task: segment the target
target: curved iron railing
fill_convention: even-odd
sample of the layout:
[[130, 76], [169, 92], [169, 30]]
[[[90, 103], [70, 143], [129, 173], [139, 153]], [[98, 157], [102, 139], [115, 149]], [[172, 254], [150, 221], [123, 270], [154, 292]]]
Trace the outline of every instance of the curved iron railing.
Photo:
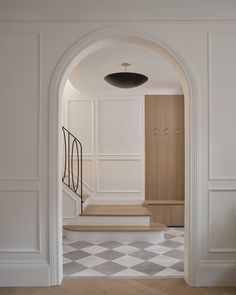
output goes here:
[[62, 182], [70, 188], [74, 193], [80, 197], [81, 201], [81, 214], [83, 214], [83, 193], [82, 170], [82, 145], [80, 141], [69, 131], [64, 127], [62, 127], [63, 136], [64, 144], [64, 150], [63, 154], [64, 158], [64, 165], [62, 177]]

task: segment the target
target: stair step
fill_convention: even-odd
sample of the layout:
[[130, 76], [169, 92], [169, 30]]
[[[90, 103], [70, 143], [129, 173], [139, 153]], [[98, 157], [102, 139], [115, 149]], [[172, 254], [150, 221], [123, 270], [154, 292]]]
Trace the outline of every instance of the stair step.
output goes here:
[[65, 218], [63, 219], [64, 223], [64, 225], [73, 225], [94, 226], [144, 226], [149, 226], [150, 224], [150, 216], [99, 216], [81, 215], [75, 218]]
[[183, 200], [147, 200], [145, 201], [146, 205], [184, 205], [185, 201]]
[[142, 205], [87, 205], [83, 213], [83, 216], [151, 216], [151, 212], [150, 211], [146, 206]]
[[163, 224], [157, 223], [153, 223], [149, 226], [91, 226], [71, 225], [67, 225], [63, 226], [63, 229], [71, 231], [76, 231], [95, 232], [137, 232], [156, 231], [160, 231], [166, 228], [167, 227]]
[[63, 227], [63, 233], [65, 238], [72, 241], [86, 241], [91, 242], [112, 241], [128, 242], [133, 241], [146, 241], [154, 243], [158, 243], [164, 240], [164, 230], [166, 226], [162, 224], [152, 224], [149, 226], [91, 226], [71, 225], [67, 225]]

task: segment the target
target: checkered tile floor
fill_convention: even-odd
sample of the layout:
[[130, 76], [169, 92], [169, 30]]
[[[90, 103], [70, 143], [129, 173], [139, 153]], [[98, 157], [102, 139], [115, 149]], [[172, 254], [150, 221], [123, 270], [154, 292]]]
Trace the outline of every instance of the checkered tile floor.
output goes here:
[[74, 242], [64, 240], [63, 245], [63, 267], [64, 277], [117, 277], [121, 278], [130, 277], [183, 277], [184, 234], [184, 228], [167, 228], [165, 231], [165, 240], [157, 244], [143, 241], [135, 241], [127, 243], [123, 243], [112, 241], [106, 242], [92, 243], [85, 241], [78, 241]]

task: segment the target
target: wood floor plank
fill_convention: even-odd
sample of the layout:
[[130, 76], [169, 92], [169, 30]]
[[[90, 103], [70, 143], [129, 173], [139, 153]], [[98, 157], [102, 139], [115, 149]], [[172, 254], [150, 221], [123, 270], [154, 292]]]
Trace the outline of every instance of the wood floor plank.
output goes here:
[[124, 280], [114, 279], [65, 279], [61, 286], [40, 288], [0, 288], [0, 295], [72, 295], [142, 295], [236, 295], [236, 287], [204, 287], [196, 288], [188, 286], [183, 279], [128, 279]]

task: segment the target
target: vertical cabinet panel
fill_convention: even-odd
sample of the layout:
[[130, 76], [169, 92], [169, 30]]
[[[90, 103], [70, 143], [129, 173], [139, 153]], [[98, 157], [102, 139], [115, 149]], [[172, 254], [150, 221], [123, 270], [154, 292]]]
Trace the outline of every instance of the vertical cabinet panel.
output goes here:
[[150, 204], [148, 207], [151, 212], [152, 216], [151, 217], [151, 222], [163, 223], [164, 224], [168, 226], [184, 226], [184, 205], [171, 205], [165, 204], [162, 202], [164, 204]]
[[183, 95], [147, 95], [145, 98], [145, 164], [146, 191], [145, 198], [149, 201], [154, 201], [150, 207], [153, 215], [152, 220], [157, 222], [161, 222], [167, 225], [180, 226], [184, 225], [184, 149], [184, 99]]
[[149, 95], [145, 97], [145, 136], [146, 182], [146, 199], [151, 200], [161, 200], [165, 199], [172, 200], [184, 200], [184, 99], [182, 95]]
[[184, 224], [184, 205], [171, 205], [171, 225], [176, 226], [183, 226]]
[[170, 205], [150, 205], [149, 207], [149, 211], [150, 209], [152, 215], [151, 216], [151, 222], [155, 222], [162, 223], [168, 226], [171, 225], [171, 210]]

